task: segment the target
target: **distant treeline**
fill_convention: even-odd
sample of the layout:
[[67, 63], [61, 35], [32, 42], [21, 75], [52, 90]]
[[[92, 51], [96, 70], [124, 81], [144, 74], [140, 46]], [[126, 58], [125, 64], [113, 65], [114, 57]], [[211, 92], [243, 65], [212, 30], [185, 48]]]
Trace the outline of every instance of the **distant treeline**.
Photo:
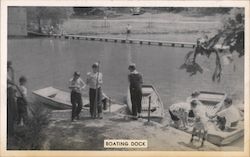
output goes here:
[[[194, 14], [201, 15], [206, 15], [223, 14], [227, 14], [233, 8], [225, 7], [140, 7], [140, 12], [142, 13], [146, 12], [155, 13], [169, 12], [174, 13], [178, 13], [183, 12], [188, 13], [191, 15], [196, 15]], [[105, 14], [110, 15], [118, 15], [124, 13], [131, 13], [134, 9], [134, 7], [75, 7], [73, 8], [74, 12], [73, 16], [92, 15], [101, 15]]]

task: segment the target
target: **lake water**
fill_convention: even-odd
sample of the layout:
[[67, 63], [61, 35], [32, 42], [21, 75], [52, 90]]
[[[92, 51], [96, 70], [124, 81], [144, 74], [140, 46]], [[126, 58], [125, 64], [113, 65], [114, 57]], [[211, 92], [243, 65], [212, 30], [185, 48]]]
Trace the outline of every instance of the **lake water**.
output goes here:
[[[28, 79], [27, 85], [30, 97], [33, 90], [51, 86], [68, 91], [68, 81], [72, 76], [73, 72], [77, 70], [81, 72], [84, 81], [86, 78], [86, 73], [90, 71], [93, 63], [100, 60], [101, 64], [100, 69], [104, 76], [104, 82], [103, 89], [106, 94], [116, 100], [123, 102], [126, 95], [128, 84], [127, 76], [128, 74], [128, 66], [130, 62], [136, 63], [138, 71], [142, 73], [145, 84], [153, 84], [158, 91], [164, 103], [166, 109], [173, 103], [183, 101], [195, 90], [202, 90], [226, 92], [233, 95], [236, 100], [243, 101], [244, 77], [244, 58], [233, 57], [236, 67], [234, 71], [233, 64], [223, 65], [223, 73], [221, 83], [212, 82], [212, 74], [215, 67], [214, 55], [209, 60], [205, 57], [198, 57], [198, 61], [204, 70], [203, 74], [198, 74], [191, 77], [183, 70], [178, 69], [183, 62], [185, 54], [192, 49], [184, 48], [163, 47], [157, 46], [129, 44], [103, 42], [95, 41], [73, 40], [49, 39], [45, 38], [23, 39], [8, 39], [8, 60], [12, 60], [16, 73], [16, 79], [24, 74]], [[239, 149], [243, 147], [243, 137], [233, 145]], [[233, 151], [233, 147], [227, 148]]]
[[214, 55], [210, 60], [205, 57], [199, 57], [198, 61], [204, 69], [203, 74], [198, 74], [191, 77], [183, 70], [178, 69], [183, 62], [185, 54], [192, 49], [186, 48], [163, 47], [157, 46], [131, 44], [115, 43], [93, 41], [40, 38], [28, 38], [20, 39], [12, 38], [8, 40], [8, 60], [12, 60], [16, 73], [16, 80], [21, 75], [27, 76], [28, 82], [29, 96], [33, 90], [51, 86], [68, 91], [68, 81], [72, 76], [73, 72], [77, 70], [81, 72], [84, 81], [86, 78], [86, 73], [91, 70], [91, 64], [99, 60], [102, 64], [100, 69], [104, 76], [104, 83], [103, 88], [105, 93], [109, 96], [119, 101], [123, 101], [127, 91], [128, 83], [127, 79], [128, 69], [128, 64], [132, 62], [136, 63], [138, 71], [142, 73], [145, 84], [154, 84], [163, 101], [166, 108], [171, 104], [176, 102], [185, 100], [193, 90], [203, 90], [227, 92], [229, 94], [233, 94], [236, 99], [243, 100], [244, 62], [244, 58], [234, 57], [234, 62], [236, 66], [235, 72], [232, 65], [223, 66], [223, 73], [221, 83], [212, 82], [212, 75], [215, 65]]

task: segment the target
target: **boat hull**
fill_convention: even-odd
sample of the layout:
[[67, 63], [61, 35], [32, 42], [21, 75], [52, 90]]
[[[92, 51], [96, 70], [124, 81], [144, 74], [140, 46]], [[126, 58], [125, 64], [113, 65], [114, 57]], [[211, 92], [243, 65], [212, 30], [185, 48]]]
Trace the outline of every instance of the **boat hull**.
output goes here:
[[[148, 118], [148, 112], [149, 100], [149, 96], [151, 96], [151, 103], [150, 120], [152, 120], [160, 123], [164, 116], [164, 107], [161, 99], [158, 93], [154, 87], [155, 86], [149, 85], [142, 85], [142, 108], [141, 117], [144, 118]], [[127, 96], [127, 105], [130, 112], [131, 114], [132, 112], [132, 104], [131, 99], [130, 90], [128, 87]]]
[[[72, 105], [70, 101], [70, 93], [57, 89], [53, 87], [45, 87], [47, 88], [40, 89], [32, 92], [35, 96], [36, 100], [42, 103], [51, 107], [51, 108], [60, 109], [71, 109], [72, 107]], [[82, 97], [83, 102], [83, 106], [84, 105], [88, 103], [88, 98], [84, 97]]]
[[31, 37], [46, 37], [51, 36], [49, 34], [45, 34], [31, 31], [28, 31], [28, 36]]
[[[221, 131], [216, 127], [214, 123], [208, 120], [206, 123], [208, 133], [207, 136], [207, 141], [216, 145], [222, 146], [227, 145], [235, 141], [243, 136], [244, 136], [244, 121], [239, 121], [237, 124], [237, 129], [228, 131]], [[200, 110], [201, 114], [203, 112], [205, 116], [205, 113], [210, 113], [208, 114], [214, 115], [217, 110], [217, 104], [222, 103], [225, 99], [228, 96], [224, 93], [212, 92], [203, 91], [199, 91], [200, 95], [199, 94], [198, 99], [204, 105], [200, 106], [197, 106], [197, 109]], [[187, 127], [189, 128], [185, 130], [179, 129], [180, 130], [191, 134], [192, 132], [192, 127]]]

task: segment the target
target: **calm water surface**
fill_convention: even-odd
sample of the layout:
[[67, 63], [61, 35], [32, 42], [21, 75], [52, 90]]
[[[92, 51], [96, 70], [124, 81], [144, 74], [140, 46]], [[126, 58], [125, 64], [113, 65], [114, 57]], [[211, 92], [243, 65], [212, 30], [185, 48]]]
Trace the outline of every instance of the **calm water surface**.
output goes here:
[[240, 58], [235, 57], [236, 68], [235, 72], [232, 65], [223, 66], [223, 72], [222, 81], [219, 83], [212, 82], [211, 78], [215, 64], [214, 56], [211, 56], [211, 61], [204, 57], [200, 57], [199, 61], [204, 69], [204, 73], [195, 75], [191, 77], [183, 70], [178, 69], [183, 62], [183, 59], [186, 53], [192, 49], [154, 46], [147, 45], [125, 44], [94, 41], [72, 40], [49, 39], [45, 38], [39, 39], [8, 39], [8, 60], [11, 60], [15, 69], [17, 77], [21, 75], [27, 76], [29, 93], [31, 96], [31, 91], [49, 86], [53, 86], [68, 91], [68, 82], [74, 71], [79, 70], [84, 81], [86, 78], [86, 73], [91, 70], [92, 63], [101, 60], [101, 70], [104, 75], [104, 92], [108, 95], [119, 101], [123, 101], [126, 94], [128, 84], [127, 77], [128, 71], [127, 67], [130, 62], [136, 63], [138, 70], [142, 73], [145, 84], [154, 84], [160, 94], [166, 108], [171, 104], [180, 101], [185, 100], [193, 90], [204, 90], [228, 92], [239, 99], [243, 99], [244, 58]]

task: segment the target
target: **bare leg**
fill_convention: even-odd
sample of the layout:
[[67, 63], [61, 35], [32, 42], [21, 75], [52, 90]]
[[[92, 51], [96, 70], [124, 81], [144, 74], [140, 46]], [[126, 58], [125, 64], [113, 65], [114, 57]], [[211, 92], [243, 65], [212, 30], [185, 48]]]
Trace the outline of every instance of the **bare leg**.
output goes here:
[[194, 142], [193, 141], [193, 139], [196, 133], [196, 128], [193, 128], [192, 132], [192, 136], [190, 140], [190, 143]]
[[207, 132], [205, 129], [203, 135], [201, 146], [202, 148], [206, 139], [207, 133]]

